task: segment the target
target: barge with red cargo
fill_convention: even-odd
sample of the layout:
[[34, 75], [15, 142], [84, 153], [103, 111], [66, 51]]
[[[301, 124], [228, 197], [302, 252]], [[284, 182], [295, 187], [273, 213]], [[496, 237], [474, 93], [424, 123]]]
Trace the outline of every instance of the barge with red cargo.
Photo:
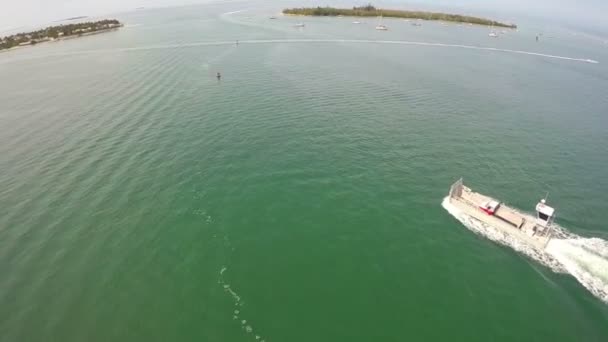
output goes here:
[[546, 203], [546, 199], [540, 200], [535, 207], [536, 217], [519, 211], [493, 198], [476, 192], [463, 184], [463, 180], [459, 178], [450, 188], [448, 199], [451, 204], [469, 216], [483, 223], [491, 226], [499, 230], [504, 234], [509, 236], [539, 250], [544, 250], [553, 235], [553, 231], [552, 227], [555, 216], [555, 209], [551, 207]]

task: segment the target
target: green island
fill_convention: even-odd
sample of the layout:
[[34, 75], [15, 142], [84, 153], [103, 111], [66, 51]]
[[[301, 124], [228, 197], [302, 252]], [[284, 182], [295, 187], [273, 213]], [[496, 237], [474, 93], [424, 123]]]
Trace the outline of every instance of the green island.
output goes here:
[[517, 28], [516, 24], [511, 24], [503, 23], [487, 19], [463, 15], [432, 12], [382, 9], [376, 8], [370, 4], [366, 6], [356, 7], [349, 9], [336, 8], [328, 7], [304, 8], [289, 8], [283, 10], [283, 14], [290, 15], [321, 16], [341, 16], [364, 17], [373, 17], [380, 16], [398, 18], [417, 19], [464, 23], [511, 28]]
[[40, 30], [30, 32], [20, 33], [0, 38], [0, 50], [10, 49], [12, 48], [31, 45], [35, 45], [44, 42], [65, 39], [111, 31], [123, 26], [118, 20], [112, 19], [107, 19], [93, 22], [86, 22], [53, 26], [48, 27]]

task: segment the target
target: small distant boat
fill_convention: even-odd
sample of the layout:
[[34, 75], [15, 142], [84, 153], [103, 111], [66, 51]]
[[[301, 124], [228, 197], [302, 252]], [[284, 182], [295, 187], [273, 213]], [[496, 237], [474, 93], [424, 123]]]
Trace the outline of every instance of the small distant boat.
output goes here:
[[301, 28], [305, 27], [305, 24], [303, 23], [299, 23], [293, 26], [296, 27]]
[[412, 26], [418, 26], [416, 27], [422, 26], [422, 24], [418, 22], [414, 22], [413, 21]]
[[384, 25], [382, 23], [382, 18], [384, 17], [380, 16], [379, 22], [375, 28], [377, 30], [383, 31], [387, 31], [389, 29]]
[[273, 16], [269, 17], [269, 19], [277, 19], [277, 17], [276, 16]]
[[491, 31], [488, 35], [489, 37], [493, 37], [494, 38], [498, 37], [498, 35], [494, 29], [494, 25], [491, 26]]
[[352, 24], [361, 24], [361, 22], [359, 21], [353, 21]]

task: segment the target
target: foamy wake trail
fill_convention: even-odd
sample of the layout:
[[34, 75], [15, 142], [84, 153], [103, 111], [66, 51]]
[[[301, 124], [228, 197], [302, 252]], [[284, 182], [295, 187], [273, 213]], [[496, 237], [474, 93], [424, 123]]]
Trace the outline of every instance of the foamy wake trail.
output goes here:
[[235, 308], [233, 312], [233, 320], [239, 321], [242, 329], [248, 334], [250, 334], [254, 337], [257, 342], [266, 342], [266, 340], [256, 332], [253, 326], [245, 319], [243, 319], [242, 307], [244, 306], [244, 302], [239, 294], [233, 289], [231, 285], [226, 282], [224, 278], [224, 274], [227, 270], [227, 267], [222, 267], [219, 273], [218, 282], [221, 285], [225, 292], [229, 294], [233, 301]]
[[499, 230], [467, 215], [452, 205], [447, 197], [443, 200], [442, 205], [448, 212], [462, 223], [467, 228], [477, 234], [511, 248], [548, 267], [557, 273], [567, 273], [573, 276], [587, 289], [595, 296], [608, 304], [608, 242], [598, 238], [584, 238], [569, 232], [563, 227], [556, 226], [558, 238], [554, 238], [550, 241], [545, 250], [540, 250], [522, 241], [515, 239]]
[[[445, 48], [464, 49], [523, 55], [585, 63], [598, 64], [597, 60], [586, 58], [582, 58], [545, 54], [538, 52], [469, 45], [416, 41], [374, 40], [354, 39], [253, 39], [251, 40], [239, 40], [239, 44], [243, 45], [264, 44], [337, 44], [372, 44], [376, 45], [381, 44], [429, 47]], [[195, 47], [234, 46], [236, 41], [230, 40], [228, 41], [213, 41], [197, 42], [174, 44], [152, 45], [120, 48], [87, 50], [53, 53], [30, 57], [29, 59], [44, 58], [55, 56], [64, 56], [109, 53], [153, 50], [162, 49], [177, 49]]]
[[597, 297], [601, 298], [604, 302], [608, 303], [608, 242], [597, 238], [579, 238], [559, 239], [554, 239], [549, 242], [546, 251], [561, 263], [568, 272], [573, 276], [586, 288]]

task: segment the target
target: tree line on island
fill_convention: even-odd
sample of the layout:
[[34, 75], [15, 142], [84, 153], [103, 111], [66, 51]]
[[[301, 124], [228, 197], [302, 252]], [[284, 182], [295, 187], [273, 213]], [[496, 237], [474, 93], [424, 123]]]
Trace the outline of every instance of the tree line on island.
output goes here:
[[68, 37], [80, 36], [83, 35], [117, 28], [123, 26], [118, 20], [112, 19], [107, 19], [93, 22], [86, 22], [53, 26], [48, 27], [40, 30], [24, 33], [20, 33], [5, 37], [0, 38], [0, 50], [7, 49], [18, 46], [33, 45], [43, 42]]
[[342, 16], [365, 17], [374, 17], [379, 16], [399, 18], [414, 19], [433, 20], [454, 22], [510, 28], [518, 28], [515, 24], [504, 23], [487, 19], [470, 16], [433, 12], [399, 10], [381, 9], [369, 4], [368, 5], [349, 9], [327, 7], [299, 8], [290, 8], [282, 10], [284, 14], [293, 15], [320, 16]]

